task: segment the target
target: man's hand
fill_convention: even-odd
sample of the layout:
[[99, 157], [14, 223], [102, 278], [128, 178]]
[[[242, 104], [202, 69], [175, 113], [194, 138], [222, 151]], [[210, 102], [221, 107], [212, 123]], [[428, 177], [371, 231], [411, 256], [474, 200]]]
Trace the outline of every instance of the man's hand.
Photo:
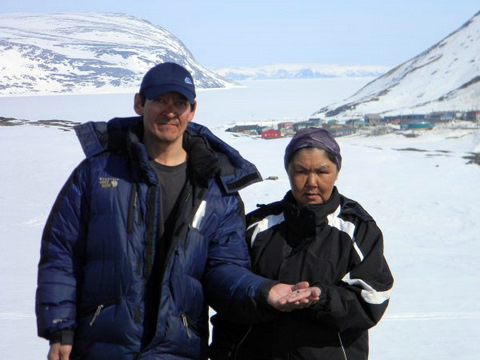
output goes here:
[[50, 349], [47, 358], [49, 360], [69, 360], [69, 357], [72, 349], [72, 345], [63, 345], [59, 342], [50, 345]]
[[321, 290], [317, 287], [309, 287], [309, 282], [300, 282], [294, 285], [290, 285], [281, 283], [277, 284], [270, 289], [267, 300], [268, 303], [277, 310], [285, 312], [308, 307], [314, 304], [319, 300]]

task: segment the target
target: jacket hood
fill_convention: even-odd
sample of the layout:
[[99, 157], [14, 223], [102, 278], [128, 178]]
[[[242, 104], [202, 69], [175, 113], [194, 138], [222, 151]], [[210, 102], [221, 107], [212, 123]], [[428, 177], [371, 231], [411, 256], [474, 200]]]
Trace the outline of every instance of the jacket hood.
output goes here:
[[[184, 146], [188, 153], [190, 149], [195, 149], [199, 146], [211, 153], [215, 165], [194, 169], [198, 172], [205, 172], [209, 171], [214, 173], [203, 175], [216, 175], [219, 169], [218, 178], [222, 184], [224, 189], [227, 193], [234, 193], [253, 183], [262, 181], [261, 175], [255, 165], [242, 157], [238, 151], [217, 137], [207, 128], [194, 122], [190, 122], [184, 135]], [[141, 117], [137, 116], [136, 117], [120, 118], [114, 118], [107, 122], [87, 122], [74, 127], [76, 133], [86, 157], [91, 157], [106, 151], [123, 150], [127, 150], [128, 136], [132, 129], [137, 127], [143, 123]]]

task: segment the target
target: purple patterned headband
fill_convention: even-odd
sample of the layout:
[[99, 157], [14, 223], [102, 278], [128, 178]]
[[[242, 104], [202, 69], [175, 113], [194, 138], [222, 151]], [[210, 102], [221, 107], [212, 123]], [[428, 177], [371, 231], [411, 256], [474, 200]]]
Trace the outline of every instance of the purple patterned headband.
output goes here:
[[333, 158], [338, 170], [340, 171], [342, 159], [340, 152], [340, 147], [329, 131], [322, 128], [305, 128], [297, 131], [287, 146], [285, 152], [284, 163], [286, 170], [290, 160], [295, 152], [302, 148], [313, 147], [324, 150]]

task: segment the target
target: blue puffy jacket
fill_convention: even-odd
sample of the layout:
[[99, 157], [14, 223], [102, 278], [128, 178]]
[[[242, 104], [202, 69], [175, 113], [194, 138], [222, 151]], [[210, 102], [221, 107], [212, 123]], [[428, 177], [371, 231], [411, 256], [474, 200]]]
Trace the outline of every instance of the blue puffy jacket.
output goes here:
[[74, 331], [73, 359], [207, 359], [208, 331], [208, 305], [234, 320], [252, 315], [264, 305], [264, 299], [271, 282], [248, 271], [249, 258], [245, 240], [245, 225], [243, 204], [237, 190], [261, 179], [255, 166], [241, 157], [239, 153], [198, 124], [190, 123], [184, 137], [184, 147], [187, 151], [190, 173], [188, 183], [181, 195], [182, 206], [175, 225], [168, 254], [160, 276], [161, 281], [157, 325], [151, 341], [143, 343], [146, 280], [150, 276], [159, 228], [160, 188], [141, 139], [143, 132], [141, 117], [114, 119], [107, 123], [85, 123], [75, 129], [87, 157], [74, 171], [62, 189], [52, 209], [43, 233], [36, 299], [38, 335], [48, 339], [62, 331]]

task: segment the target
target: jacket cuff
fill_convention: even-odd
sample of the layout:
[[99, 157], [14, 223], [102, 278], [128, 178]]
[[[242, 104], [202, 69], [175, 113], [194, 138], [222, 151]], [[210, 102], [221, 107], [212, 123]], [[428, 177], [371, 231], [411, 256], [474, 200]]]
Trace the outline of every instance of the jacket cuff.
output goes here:
[[270, 308], [270, 306], [267, 301], [269, 292], [273, 286], [279, 283], [279, 281], [268, 280], [263, 283], [260, 286], [257, 291], [257, 298], [258, 302], [261, 306]]
[[321, 293], [320, 294], [319, 300], [316, 303], [309, 307], [309, 309], [317, 310], [322, 310], [322, 311], [326, 310], [328, 303], [329, 299], [326, 294], [323, 287], [318, 284], [314, 283], [316, 284], [311, 284], [312, 288], [314, 286], [320, 288]]
[[63, 345], [73, 345], [74, 335], [74, 330], [62, 330], [54, 333], [49, 336], [49, 339], [50, 345], [60, 342]]

